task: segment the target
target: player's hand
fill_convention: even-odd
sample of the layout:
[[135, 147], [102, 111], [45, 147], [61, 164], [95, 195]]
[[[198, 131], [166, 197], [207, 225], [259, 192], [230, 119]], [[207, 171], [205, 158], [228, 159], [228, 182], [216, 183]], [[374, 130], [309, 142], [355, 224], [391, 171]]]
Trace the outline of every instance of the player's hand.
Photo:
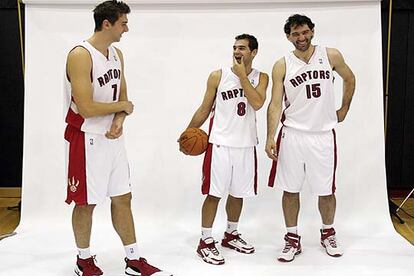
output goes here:
[[347, 114], [348, 110], [348, 108], [346, 107], [341, 107], [340, 109], [336, 111], [338, 123], [339, 122], [345, 121], [344, 120]]
[[121, 119], [114, 119], [114, 120], [111, 125], [110, 130], [107, 131], [105, 135], [107, 139], [116, 139], [120, 137], [123, 133], [123, 120]]
[[133, 113], [134, 109], [134, 106], [132, 102], [130, 101], [124, 101], [125, 106], [124, 108], [124, 112], [125, 112], [129, 115]]
[[179, 147], [179, 151], [186, 155], [188, 155], [185, 151], [184, 152], [181, 146], [181, 143], [180, 143], [183, 138], [180, 136], [177, 140]]
[[240, 78], [242, 77], [246, 77], [247, 75], [245, 66], [243, 56], [241, 58], [240, 64], [237, 60], [233, 55], [233, 64], [232, 68], [234, 73]]
[[275, 161], [277, 161], [278, 157], [277, 154], [277, 150], [276, 141], [275, 143], [274, 139], [267, 139], [265, 149], [267, 156], [271, 159]]

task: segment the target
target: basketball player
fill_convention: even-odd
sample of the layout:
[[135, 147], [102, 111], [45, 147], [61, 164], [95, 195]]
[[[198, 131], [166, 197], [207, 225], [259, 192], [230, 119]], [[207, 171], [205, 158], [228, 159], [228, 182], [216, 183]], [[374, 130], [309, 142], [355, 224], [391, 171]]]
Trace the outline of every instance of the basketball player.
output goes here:
[[140, 256], [136, 240], [133, 219], [131, 211], [131, 193], [128, 163], [122, 133], [123, 124], [125, 117], [133, 112], [134, 106], [128, 99], [125, 78], [122, 52], [111, 44], [120, 41], [123, 34], [128, 31], [128, 22], [127, 15], [131, 10], [125, 3], [111, 0], [100, 4], [94, 9], [95, 33], [88, 39], [81, 42], [69, 52], [67, 59], [65, 85], [69, 101], [66, 119], [67, 125], [65, 132], [65, 138], [69, 145], [68, 160], [68, 172], [67, 203], [76, 202], [73, 211], [72, 222], [78, 253], [75, 271], [76, 275], [90, 276], [103, 275], [102, 271], [96, 264], [90, 252], [90, 241], [92, 222], [92, 214], [96, 204], [104, 201], [107, 196], [111, 198], [111, 212], [113, 225], [124, 246], [126, 256], [125, 260], [126, 264], [125, 273], [129, 275], [139, 275], [143, 276], [156, 275], [171, 275], [162, 272]]
[[198, 257], [209, 264], [218, 265], [224, 264], [225, 260], [216, 247], [212, 234], [212, 227], [220, 199], [228, 194], [226, 208], [228, 218], [227, 229], [221, 242], [222, 246], [248, 255], [254, 252], [254, 247], [243, 240], [237, 230], [238, 224], [242, 209], [243, 198], [257, 195], [257, 164], [255, 147], [258, 143], [256, 127], [256, 117], [255, 112], [261, 108], [265, 101], [268, 82], [268, 75], [252, 68], [252, 62], [258, 51], [258, 41], [253, 35], [243, 34], [236, 37], [233, 47], [233, 66], [212, 72], [207, 80], [207, 87], [202, 104], [197, 110], [188, 126], [197, 128], [201, 127], [211, 113], [209, 143], [204, 159], [203, 171], [202, 194], [207, 195], [202, 208], [202, 222], [201, 237], [197, 250]]
[[[285, 245], [277, 260], [283, 262], [288, 262], [293, 260], [295, 256], [301, 253], [301, 244], [297, 229], [297, 223], [300, 203], [299, 194], [302, 189], [303, 185], [309, 185], [311, 191], [319, 196], [319, 210], [322, 218], [321, 243], [329, 256], [340, 257], [343, 253], [336, 239], [335, 230], [333, 225], [336, 206], [335, 192], [336, 144], [334, 126], [345, 119], [354, 93], [355, 83], [355, 77], [338, 50], [317, 45], [311, 43], [314, 33], [314, 24], [307, 16], [295, 14], [288, 18], [284, 27], [287, 38], [294, 46], [295, 50], [277, 61], [273, 67], [272, 76], [273, 80], [272, 97], [268, 109], [266, 153], [270, 158], [274, 160], [269, 180], [269, 186], [273, 186], [276, 178], [276, 185], [284, 191], [282, 201], [283, 210], [287, 232], [284, 238]], [[333, 91], [334, 79], [333, 71], [336, 71], [343, 80], [343, 95], [341, 108], [336, 111]], [[281, 119], [282, 125], [276, 144], [274, 139], [280, 117], [282, 106], [282, 97], [286, 106]]]

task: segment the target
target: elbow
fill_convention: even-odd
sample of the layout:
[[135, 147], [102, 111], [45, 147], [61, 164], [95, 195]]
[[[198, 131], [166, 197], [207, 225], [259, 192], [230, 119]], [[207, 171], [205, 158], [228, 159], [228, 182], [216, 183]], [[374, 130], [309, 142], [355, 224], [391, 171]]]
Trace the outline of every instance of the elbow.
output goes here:
[[263, 105], [263, 103], [259, 104], [252, 105], [252, 108], [256, 111], [260, 110]]
[[256, 111], [260, 110], [263, 106], [264, 105], [265, 99], [261, 99], [261, 100], [251, 104], [252, 108]]
[[94, 116], [93, 111], [89, 108], [82, 107], [78, 107], [79, 114], [84, 118], [86, 119]]

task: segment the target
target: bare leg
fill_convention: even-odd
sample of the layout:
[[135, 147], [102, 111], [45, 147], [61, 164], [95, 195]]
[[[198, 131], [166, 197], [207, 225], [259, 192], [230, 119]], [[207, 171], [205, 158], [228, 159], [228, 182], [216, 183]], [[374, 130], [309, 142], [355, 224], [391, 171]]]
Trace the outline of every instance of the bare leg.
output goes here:
[[122, 241], [123, 245], [128, 245], [136, 243], [135, 231], [133, 218], [131, 210], [131, 197], [132, 199], [131, 193], [126, 193], [128, 194], [112, 197], [111, 198], [111, 212], [112, 222], [115, 229]]
[[209, 195], [208, 195], [205, 200], [202, 207], [202, 227], [205, 228], [212, 228], [215, 218], [217, 210], [218, 205], [220, 200], [220, 198]]
[[243, 205], [243, 198], [237, 198], [230, 195], [229, 194], [226, 204], [226, 211], [228, 219], [228, 221], [233, 222], [238, 222], [240, 217]]
[[319, 200], [318, 203], [319, 209], [322, 219], [323, 224], [328, 225], [332, 225], [334, 222], [335, 213], [336, 209], [336, 199], [334, 194], [326, 196], [319, 196]]
[[78, 248], [90, 248], [90, 242], [92, 223], [92, 216], [95, 205], [76, 205], [73, 210], [72, 217], [72, 225], [76, 244]]
[[299, 193], [290, 193], [285, 191], [283, 194], [282, 200], [282, 204], [284, 216], [286, 227], [292, 227], [297, 226], [299, 210], [300, 208], [300, 204]]

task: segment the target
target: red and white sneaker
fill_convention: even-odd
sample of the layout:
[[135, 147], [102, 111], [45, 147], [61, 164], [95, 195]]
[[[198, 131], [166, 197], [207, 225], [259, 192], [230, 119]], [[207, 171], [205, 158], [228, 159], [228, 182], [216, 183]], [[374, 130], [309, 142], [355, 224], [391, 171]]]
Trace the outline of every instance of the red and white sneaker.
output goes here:
[[74, 268], [75, 275], [80, 276], [96, 276], [103, 275], [103, 274], [102, 270], [98, 267], [95, 265], [96, 261], [95, 256], [85, 259], [80, 259], [77, 255], [77, 260], [75, 270]]
[[141, 257], [140, 259], [129, 260], [128, 258], [125, 258], [126, 265], [125, 272], [126, 275], [139, 276], [173, 276], [173, 274], [161, 270], [149, 264], [146, 259]]
[[225, 263], [225, 260], [217, 249], [215, 245], [216, 242], [215, 242], [213, 238], [208, 238], [204, 240], [200, 239], [200, 241], [197, 249], [197, 253], [198, 255], [204, 262], [215, 265], [221, 265]]
[[254, 247], [241, 238], [239, 233], [236, 230], [231, 233], [224, 232], [224, 238], [222, 239], [221, 246], [229, 248], [241, 253], [247, 254], [251, 254], [255, 252], [255, 251]]
[[300, 254], [302, 252], [300, 240], [302, 238], [298, 235], [293, 233], [288, 232], [284, 237], [285, 242], [285, 246], [279, 255], [277, 259], [278, 261], [283, 262], [289, 262], [294, 260], [295, 256]]
[[321, 245], [325, 248], [326, 252], [329, 256], [335, 257], [339, 257], [343, 255], [343, 252], [341, 247], [338, 243], [335, 235], [336, 233], [333, 227], [328, 229], [322, 229], [320, 230], [321, 236]]

